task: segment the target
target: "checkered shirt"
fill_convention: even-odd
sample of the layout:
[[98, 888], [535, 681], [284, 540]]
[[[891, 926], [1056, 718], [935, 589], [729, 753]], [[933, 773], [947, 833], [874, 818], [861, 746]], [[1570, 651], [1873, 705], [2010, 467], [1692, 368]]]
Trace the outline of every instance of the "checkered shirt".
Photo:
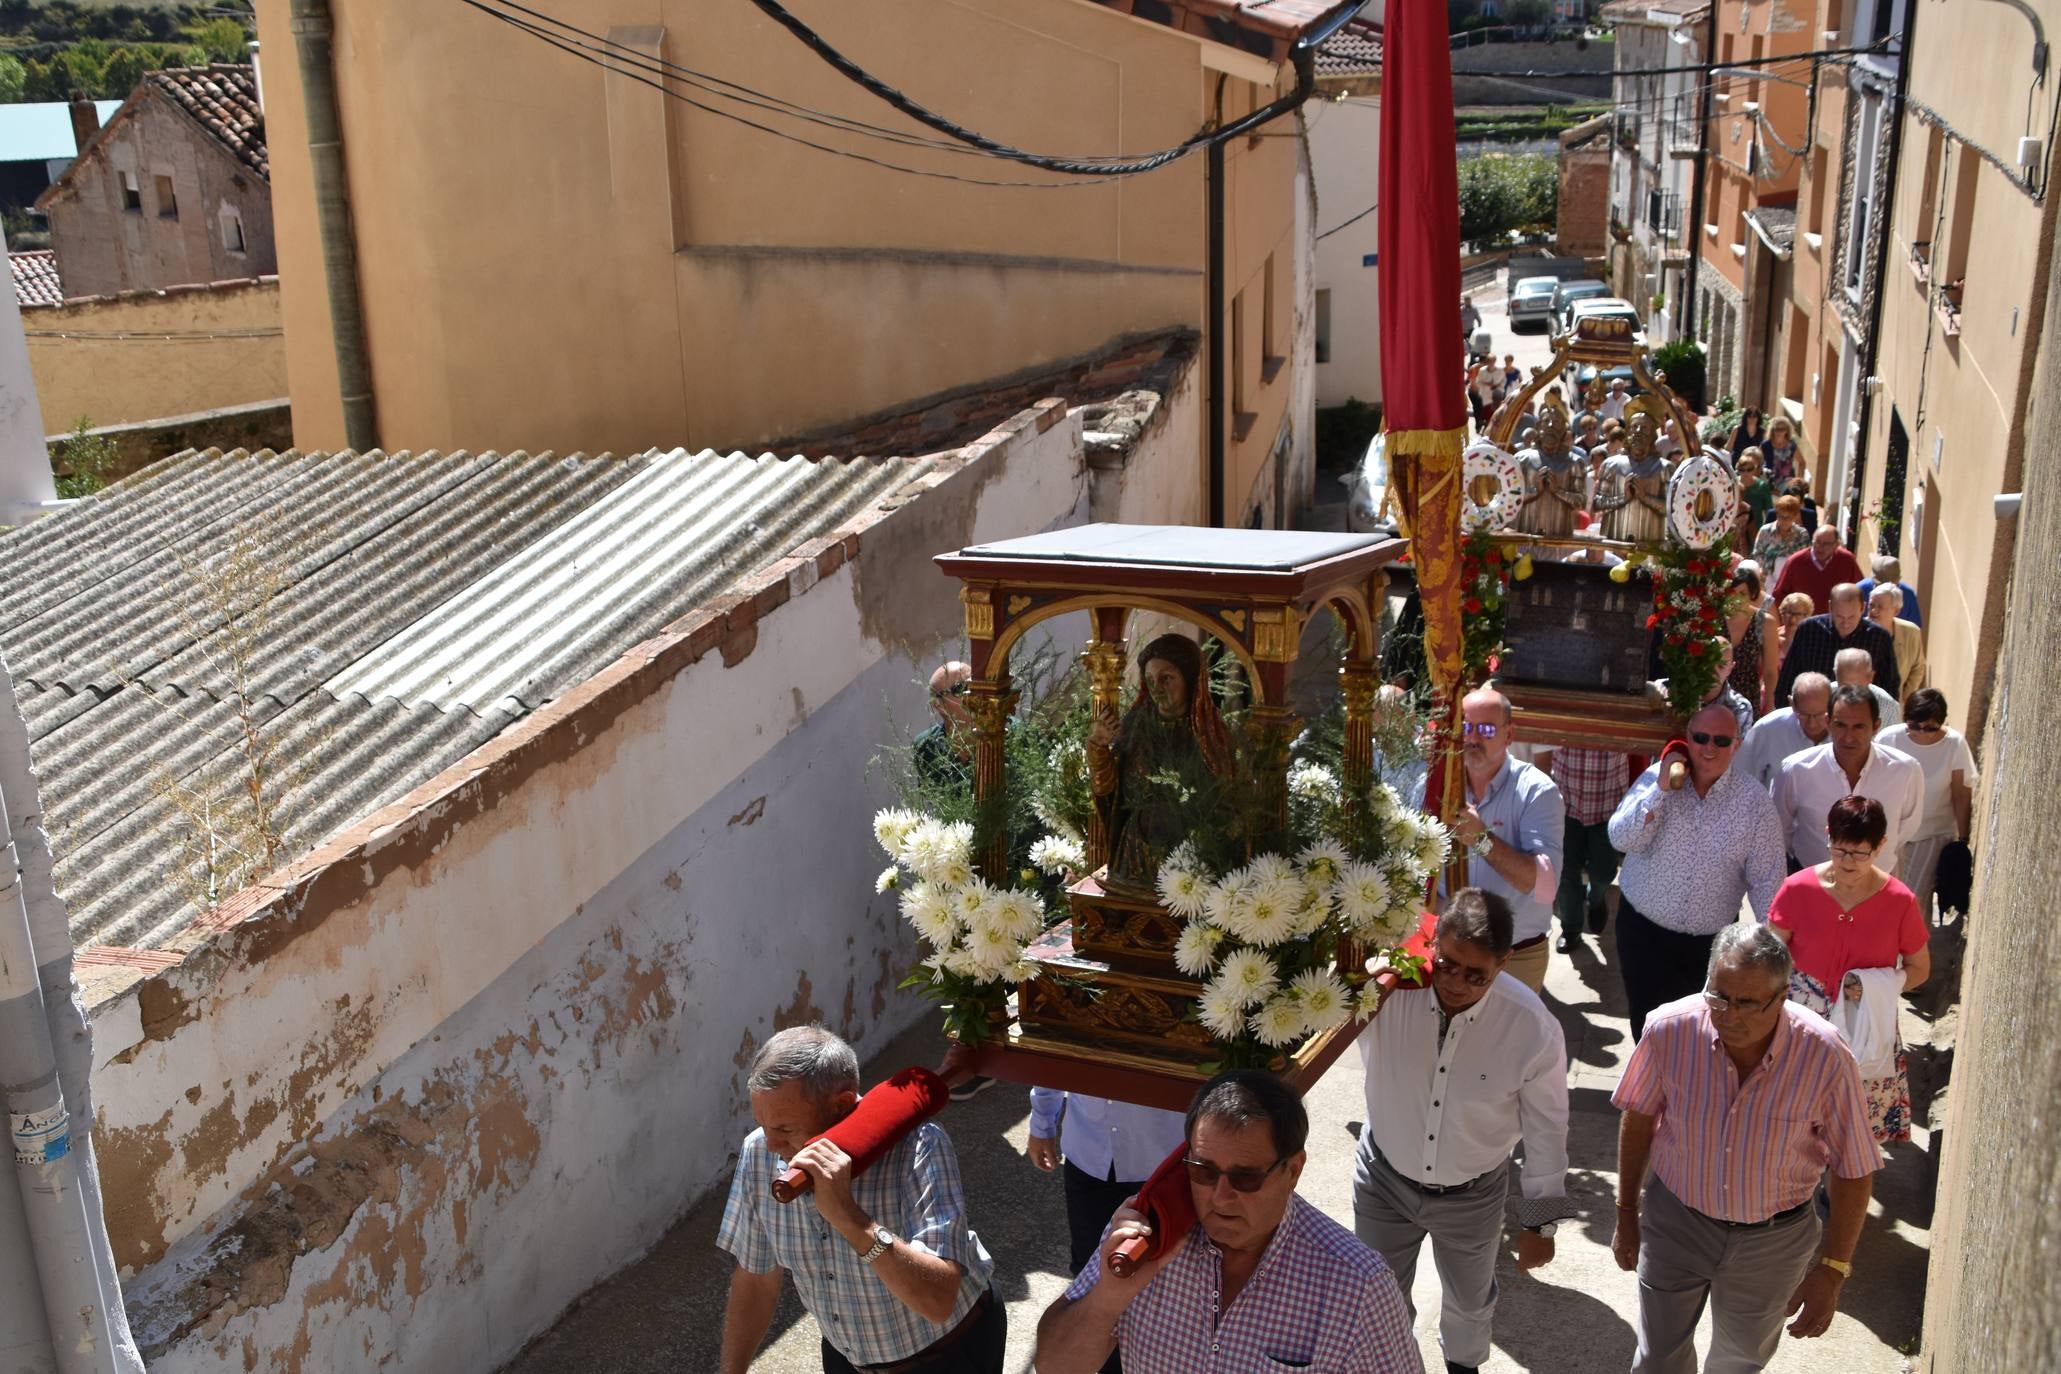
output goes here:
[[[1217, 1310], [1222, 1270], [1220, 1253], [1198, 1226], [1184, 1247], [1129, 1304], [1115, 1330], [1126, 1374], [1247, 1374], [1270, 1369], [1304, 1368], [1334, 1374], [1421, 1374], [1422, 1366], [1410, 1319], [1396, 1280], [1384, 1261], [1349, 1232], [1295, 1195], [1288, 1211], [1248, 1281], [1226, 1311]], [[1065, 1293], [1069, 1301], [1081, 1299], [1102, 1276], [1099, 1249]]]
[[1554, 748], [1551, 766], [1553, 779], [1561, 792], [1567, 816], [1584, 825], [1597, 825], [1607, 821], [1629, 788], [1631, 777], [1629, 756], [1621, 752], [1577, 747]]
[[845, 1239], [820, 1216], [812, 1194], [783, 1205], [770, 1197], [771, 1180], [787, 1165], [766, 1147], [763, 1131], [754, 1130], [744, 1143], [716, 1243], [746, 1271], [763, 1274], [777, 1267], [791, 1274], [801, 1299], [830, 1343], [854, 1365], [890, 1364], [910, 1358], [942, 1338], [964, 1318], [989, 1286], [994, 1262], [966, 1223], [963, 1189], [950, 1140], [936, 1123], [925, 1123], [852, 1182], [855, 1201], [868, 1215], [913, 1247], [957, 1263], [963, 1273], [952, 1316], [943, 1325], [926, 1320], [899, 1301]]

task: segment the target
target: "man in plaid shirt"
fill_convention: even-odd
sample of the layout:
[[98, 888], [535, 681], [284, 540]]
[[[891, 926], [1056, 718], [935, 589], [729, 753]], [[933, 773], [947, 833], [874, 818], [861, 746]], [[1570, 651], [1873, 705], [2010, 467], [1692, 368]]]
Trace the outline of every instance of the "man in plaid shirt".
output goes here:
[[1247, 1374], [1267, 1368], [1308, 1368], [1334, 1374], [1421, 1374], [1422, 1365], [1402, 1295], [1388, 1266], [1349, 1232], [1294, 1194], [1304, 1163], [1309, 1120], [1296, 1091], [1270, 1073], [1248, 1070], [1221, 1074], [1199, 1090], [1185, 1121], [1187, 1171], [1198, 1222], [1123, 1279], [1106, 1268], [1115, 1246], [1151, 1230], [1144, 1215], [1127, 1207], [1116, 1212], [1097, 1253], [1040, 1321], [1035, 1365], [1040, 1374], [1090, 1374], [1118, 1350], [1128, 1374]]
[[1631, 784], [1630, 758], [1624, 752], [1578, 747], [1552, 749], [1549, 761], [1537, 764], [1547, 770], [1560, 790], [1565, 807], [1563, 855], [1555, 906], [1563, 929], [1555, 947], [1559, 953], [1570, 953], [1582, 942], [1583, 932], [1600, 935], [1607, 924], [1606, 898], [1622, 857], [1609, 841], [1607, 823]]

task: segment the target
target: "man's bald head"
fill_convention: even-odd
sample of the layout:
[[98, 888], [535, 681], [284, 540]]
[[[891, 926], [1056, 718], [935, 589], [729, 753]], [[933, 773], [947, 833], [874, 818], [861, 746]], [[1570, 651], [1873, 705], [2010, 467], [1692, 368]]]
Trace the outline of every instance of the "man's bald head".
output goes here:
[[1858, 586], [1852, 583], [1836, 584], [1830, 591], [1827, 604], [1835, 629], [1841, 637], [1851, 634], [1862, 618], [1864, 611], [1864, 605]]
[[1511, 740], [1512, 708], [1507, 698], [1492, 688], [1480, 688], [1462, 699], [1464, 758], [1468, 771], [1478, 777], [1496, 772], [1506, 760]]
[[971, 718], [963, 703], [964, 693], [973, 676], [971, 665], [960, 661], [947, 661], [934, 670], [929, 681], [931, 707], [947, 729], [958, 730], [970, 726]]
[[1822, 743], [1827, 736], [1829, 725], [1829, 706], [1832, 683], [1825, 675], [1814, 671], [1798, 674], [1792, 685], [1790, 704], [1799, 725], [1807, 737], [1814, 742]]
[[1820, 563], [1828, 559], [1839, 546], [1839, 538], [1837, 530], [1831, 524], [1821, 524], [1812, 534], [1812, 548]]
[[1839, 650], [1834, 659], [1834, 669], [1837, 682], [1841, 685], [1867, 686], [1873, 683], [1874, 675], [1874, 660], [1867, 650], [1858, 647]]

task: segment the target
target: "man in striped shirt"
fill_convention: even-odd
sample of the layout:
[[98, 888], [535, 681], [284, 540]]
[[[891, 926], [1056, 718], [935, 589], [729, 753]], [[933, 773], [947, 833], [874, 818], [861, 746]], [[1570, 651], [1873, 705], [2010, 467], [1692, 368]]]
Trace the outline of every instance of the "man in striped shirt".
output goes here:
[[[1621, 1109], [1617, 1219], [1611, 1248], [1619, 1266], [1639, 1273], [1639, 1305], [1633, 1374], [1695, 1374], [1694, 1329], [1707, 1303], [1714, 1319], [1708, 1374], [1743, 1374], [1763, 1368], [1777, 1350], [1785, 1314], [1793, 1337], [1820, 1337], [1830, 1324], [1868, 1208], [1873, 1171], [1881, 1166], [1854, 1057], [1827, 1021], [1786, 1000], [1791, 963], [1786, 946], [1766, 925], [1757, 922], [1729, 925], [1715, 939], [1703, 992], [1656, 1009], [1626, 1067], [1612, 1103]], [[1822, 1229], [1811, 1200], [1822, 1176], [1830, 1190], [1830, 1220]]]
[[1090, 1374], [1117, 1350], [1128, 1374], [1253, 1374], [1254, 1370], [1300, 1368], [1336, 1374], [1421, 1374], [1422, 1364], [1402, 1295], [1388, 1266], [1349, 1232], [1296, 1195], [1295, 1186], [1306, 1161], [1307, 1115], [1296, 1090], [1269, 1072], [1242, 1069], [1221, 1074], [1198, 1091], [1185, 1119], [1186, 1169], [1197, 1222], [1124, 1278], [1107, 1268], [1113, 1249], [1132, 1237], [1151, 1234], [1147, 1217], [1128, 1207], [1117, 1211], [1096, 1254], [1039, 1321], [1035, 1368], [1042, 1374]]

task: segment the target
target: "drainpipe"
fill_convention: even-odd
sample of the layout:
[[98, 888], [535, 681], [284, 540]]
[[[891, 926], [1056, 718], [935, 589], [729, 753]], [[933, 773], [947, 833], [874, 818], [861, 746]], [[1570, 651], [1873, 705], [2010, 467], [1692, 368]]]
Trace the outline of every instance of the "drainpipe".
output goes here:
[[0, 297], [0, 527], [21, 524], [72, 504], [57, 497], [43, 420], [16, 291], [11, 281]]
[[305, 106], [320, 241], [332, 327], [347, 446], [362, 453], [378, 447], [375, 400], [358, 273], [355, 240], [334, 76], [333, 29], [329, 0], [291, 0], [291, 17]]
[[1694, 340], [1696, 333], [1706, 180], [1710, 163], [1709, 149], [1712, 106], [1713, 73], [1716, 61], [1718, 0], [1710, 0], [1705, 25], [1698, 136], [1689, 220], [1687, 227], [1691, 248], [1685, 282], [1679, 339]]
[[[1206, 150], [1208, 293], [1209, 328], [1207, 346], [1207, 364], [1209, 371], [1209, 413], [1207, 434], [1209, 465], [1209, 526], [1221, 528], [1225, 522], [1227, 474], [1226, 420], [1224, 409], [1230, 389], [1224, 385], [1226, 352], [1223, 336], [1225, 332], [1225, 191], [1224, 187], [1225, 159], [1223, 143], [1211, 143]], [[1218, 97], [1220, 106], [1224, 77], [1218, 77]]]
[[[142, 1374], [143, 1365], [130, 1335], [107, 1239], [87, 1126], [91, 1036], [70, 977], [72, 952], [62, 904], [50, 882], [50, 856], [37, 814], [25, 730], [4, 665], [0, 663], [0, 1098], [9, 1120], [19, 1206], [0, 1207], [0, 1269], [9, 1290], [0, 1303], [8, 1328], [0, 1337], [0, 1354], [65, 1374]], [[41, 1351], [33, 1328], [38, 1291], [47, 1346]]]
[[1913, 57], [1917, 5], [1906, 8], [1905, 24], [1899, 43], [1900, 55], [1893, 98], [1885, 102], [1888, 124], [1886, 187], [1890, 188], [1880, 213], [1873, 292], [1863, 353], [1856, 420], [1858, 426], [1849, 476], [1853, 498], [1843, 502], [1848, 511], [1849, 550], [1859, 536], [1861, 502], [1875, 389], [1867, 381], [1877, 374], [1883, 319], [1883, 300], [1887, 293], [1893, 235], [1893, 217], [1905, 112], [1904, 99], [1907, 92]]

